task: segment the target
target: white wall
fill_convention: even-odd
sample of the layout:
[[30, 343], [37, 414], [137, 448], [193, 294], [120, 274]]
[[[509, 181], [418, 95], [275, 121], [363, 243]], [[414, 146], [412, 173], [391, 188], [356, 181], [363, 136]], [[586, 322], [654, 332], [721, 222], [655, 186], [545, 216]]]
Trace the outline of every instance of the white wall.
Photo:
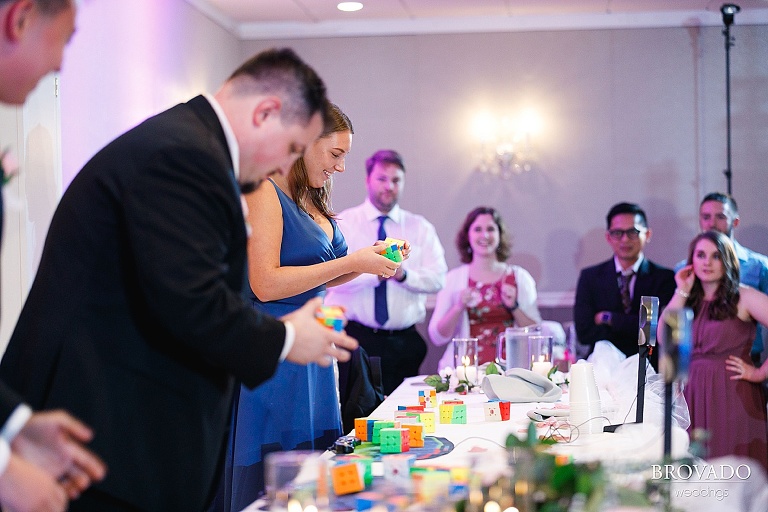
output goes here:
[[[697, 230], [697, 204], [705, 192], [725, 188], [725, 120], [723, 35], [714, 27], [372, 37], [244, 42], [241, 57], [270, 46], [292, 46], [319, 71], [328, 84], [331, 98], [350, 115], [356, 131], [346, 173], [335, 181], [334, 204], [337, 210], [359, 203], [364, 195], [364, 160], [376, 149], [389, 147], [402, 151], [408, 168], [402, 206], [427, 216], [434, 223], [445, 246], [450, 267], [459, 263], [454, 244], [455, 233], [467, 212], [482, 203], [500, 208], [514, 236], [513, 260], [530, 270], [542, 291], [574, 289], [580, 268], [611, 256], [603, 237], [605, 215], [612, 204], [625, 200], [638, 202], [647, 210], [654, 235], [647, 254], [660, 263], [670, 265], [682, 258], [688, 243]], [[732, 51], [733, 189], [744, 219], [738, 236], [746, 246], [768, 253], [768, 218], [764, 204], [768, 135], [768, 26], [738, 26], [732, 30], [737, 42]], [[476, 144], [469, 131], [472, 114], [486, 108], [512, 113], [527, 105], [539, 110], [544, 125], [536, 141], [539, 158], [535, 171], [504, 183], [474, 173]]]
[[2, 251], [0, 255], [2, 259], [2, 306], [0, 318], [0, 354], [4, 350], [35, 274], [51, 217], [61, 194], [61, 162], [59, 102], [56, 92], [56, 76], [50, 75], [42, 79], [23, 107], [1, 107], [0, 112], [0, 140], [3, 144], [2, 149], [11, 151], [19, 163], [19, 174], [3, 187], [4, 207], [4, 226]]
[[77, 32], [66, 54], [61, 77], [62, 101], [62, 134], [64, 181], [66, 186], [91, 156], [118, 135], [152, 115], [203, 92], [214, 92], [238, 64], [239, 43], [237, 39], [182, 0], [86, 0], [79, 10]]
[[66, 51], [58, 98], [54, 94], [54, 76], [46, 77], [22, 108], [0, 107], [0, 148], [10, 147], [21, 161], [20, 176], [6, 186], [5, 223], [2, 252], [2, 305], [0, 323], [0, 354], [4, 350], [35, 274], [49, 223], [62, 191], [86, 161], [110, 140], [148, 116], [202, 92], [212, 92], [238, 64], [239, 42], [182, 0], [83, 0], [78, 15], [77, 32]]

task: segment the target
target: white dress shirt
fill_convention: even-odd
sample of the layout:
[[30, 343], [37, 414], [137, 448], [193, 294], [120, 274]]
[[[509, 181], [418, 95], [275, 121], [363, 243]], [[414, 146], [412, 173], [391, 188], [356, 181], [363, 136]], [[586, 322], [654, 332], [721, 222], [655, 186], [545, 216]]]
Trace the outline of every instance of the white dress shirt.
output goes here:
[[[222, 127], [231, 157], [235, 179], [239, 181], [239, 146], [234, 132], [221, 106], [213, 96], [209, 94], [203, 94], [210, 104], [214, 111]], [[295, 329], [290, 321], [283, 321], [286, 331], [284, 345], [280, 355], [280, 361], [284, 361], [294, 344], [295, 336]], [[250, 235], [250, 229], [246, 223], [247, 230]]]
[[[389, 318], [383, 326], [379, 326], [374, 317], [374, 289], [379, 283], [378, 275], [364, 274], [345, 284], [328, 289], [325, 304], [345, 306], [347, 318], [372, 328], [396, 330], [405, 329], [423, 321], [426, 316], [426, 295], [438, 292], [444, 285], [447, 268], [443, 249], [433, 225], [422, 216], [405, 211], [395, 204], [383, 226], [388, 237], [406, 240], [412, 248], [409, 257], [401, 266], [406, 272], [406, 279], [401, 283], [390, 277], [387, 286], [387, 299]], [[375, 243], [378, 237], [379, 218], [382, 214], [367, 198], [363, 204], [348, 209], [338, 214], [337, 221], [349, 247], [349, 253]]]

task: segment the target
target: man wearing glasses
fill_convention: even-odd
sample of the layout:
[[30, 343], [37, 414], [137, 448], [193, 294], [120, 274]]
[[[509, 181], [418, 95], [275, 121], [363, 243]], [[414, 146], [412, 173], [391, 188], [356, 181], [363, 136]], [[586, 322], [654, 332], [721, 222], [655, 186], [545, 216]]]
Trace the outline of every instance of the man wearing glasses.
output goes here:
[[[574, 318], [578, 339], [582, 343], [593, 347], [598, 340], [608, 340], [629, 357], [638, 352], [639, 307], [641, 296], [658, 296], [661, 309], [672, 299], [675, 288], [674, 272], [652, 262], [644, 256], [643, 249], [652, 237], [645, 213], [638, 205], [631, 203], [620, 203], [613, 206], [606, 217], [607, 227], [605, 237], [613, 252], [613, 258], [597, 265], [582, 270], [578, 281], [575, 299]], [[652, 357], [652, 363], [658, 358]]]

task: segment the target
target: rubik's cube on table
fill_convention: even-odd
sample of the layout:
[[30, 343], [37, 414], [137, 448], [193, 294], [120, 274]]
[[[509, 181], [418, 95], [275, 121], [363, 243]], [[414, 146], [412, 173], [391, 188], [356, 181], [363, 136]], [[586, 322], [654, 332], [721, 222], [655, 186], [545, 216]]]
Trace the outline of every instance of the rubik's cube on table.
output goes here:
[[467, 420], [466, 405], [460, 400], [447, 400], [439, 405], [440, 423], [443, 424], [466, 424]]
[[436, 406], [437, 404], [436, 394], [436, 390], [432, 389], [433, 390], [419, 390], [419, 403], [424, 406], [432, 408]]
[[485, 403], [484, 405], [485, 421], [506, 421], [510, 419], [510, 402], [508, 401], [492, 400]]

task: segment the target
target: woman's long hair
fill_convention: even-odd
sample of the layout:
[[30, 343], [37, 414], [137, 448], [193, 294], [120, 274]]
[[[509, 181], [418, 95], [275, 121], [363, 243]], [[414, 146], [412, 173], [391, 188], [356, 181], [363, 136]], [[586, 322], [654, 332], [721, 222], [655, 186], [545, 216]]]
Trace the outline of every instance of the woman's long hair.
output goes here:
[[468, 214], [456, 237], [456, 244], [462, 263], [471, 263], [473, 256], [468, 234], [470, 227], [478, 216], [484, 214], [491, 215], [493, 220], [496, 225], [499, 232], [499, 244], [496, 250], [496, 259], [501, 262], [506, 262], [510, 255], [511, 249], [511, 245], [505, 224], [497, 210], [491, 207], [477, 207]]
[[[740, 294], [739, 287], [740, 278], [739, 267], [739, 262], [730, 239], [722, 233], [714, 231], [708, 231], [699, 234], [691, 242], [689, 248], [688, 265], [692, 264], [695, 250], [698, 242], [705, 239], [711, 241], [716, 247], [723, 265], [723, 276], [712, 301], [708, 307], [709, 317], [715, 320], [723, 320], [736, 317], [737, 313]], [[700, 280], [696, 277], [689, 297], [685, 304], [698, 314], [704, 300], [704, 292]]]
[[[291, 169], [288, 176], [289, 189], [296, 204], [304, 211], [309, 214], [306, 205], [308, 200], [326, 217], [331, 219], [336, 217], [330, 206], [331, 180], [327, 180], [321, 188], [313, 188], [309, 187], [306, 164], [303, 156], [296, 160]], [[337, 105], [331, 103], [329, 109], [330, 117], [334, 123], [326, 127], [320, 138], [324, 138], [334, 133], [347, 131], [354, 133], [351, 121], [347, 115], [343, 113]]]

